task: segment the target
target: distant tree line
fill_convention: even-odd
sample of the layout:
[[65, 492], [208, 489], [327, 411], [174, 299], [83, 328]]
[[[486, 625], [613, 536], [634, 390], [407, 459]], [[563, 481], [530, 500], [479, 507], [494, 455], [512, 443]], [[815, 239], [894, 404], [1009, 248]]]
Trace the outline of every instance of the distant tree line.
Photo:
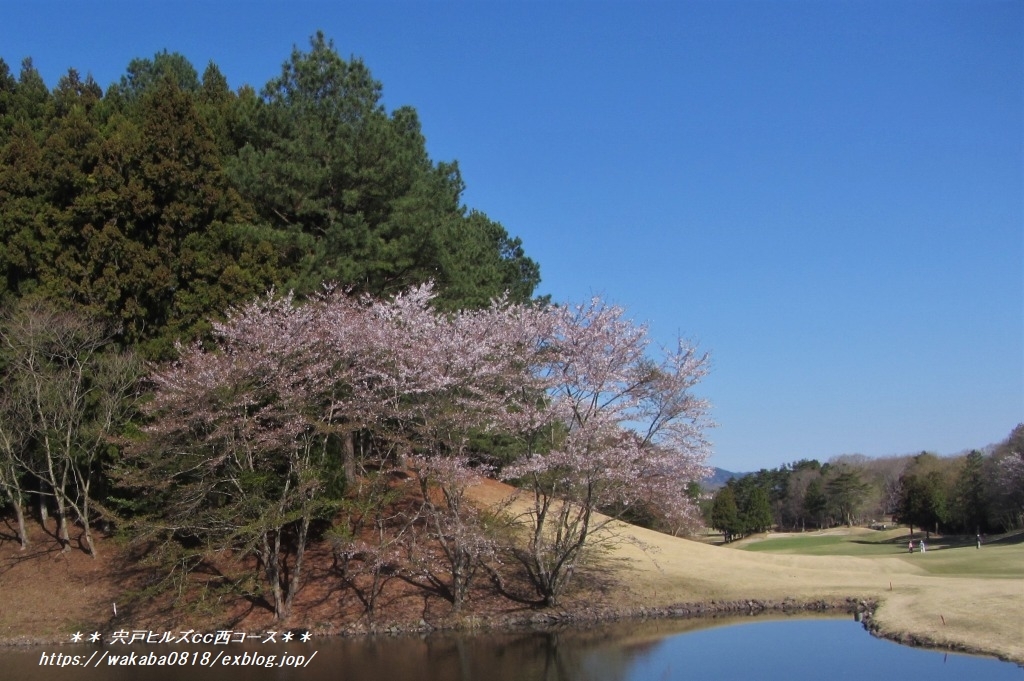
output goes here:
[[803, 460], [729, 480], [703, 505], [706, 525], [723, 533], [728, 540], [774, 528], [784, 531], [827, 528], [842, 525], [881, 523], [885, 518], [923, 531], [968, 534], [1006, 531], [1024, 527], [1024, 424], [1019, 425], [988, 454], [975, 450], [960, 456], [942, 457], [926, 452], [913, 456], [872, 459], [858, 455], [842, 456], [824, 464], [814, 460]]

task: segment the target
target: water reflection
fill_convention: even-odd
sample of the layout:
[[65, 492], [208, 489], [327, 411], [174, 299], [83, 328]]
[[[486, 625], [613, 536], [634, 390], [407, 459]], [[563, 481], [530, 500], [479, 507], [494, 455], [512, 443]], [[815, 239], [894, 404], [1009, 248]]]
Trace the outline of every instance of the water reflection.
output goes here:
[[[179, 679], [229, 681], [333, 681], [350, 679], [354, 681], [525, 681], [613, 681], [828, 678], [832, 681], [850, 680], [965, 679], [1024, 679], [1024, 671], [1018, 666], [993, 660], [904, 647], [871, 637], [853, 620], [724, 618], [650, 622], [546, 632], [362, 639], [320, 639], [309, 643], [239, 646], [64, 646], [0, 651], [0, 678], [72, 681], [175, 681]], [[84, 668], [39, 666], [43, 653], [90, 656], [99, 649], [121, 655], [133, 651], [140, 655], [190, 655], [189, 661], [228, 656], [229, 661], [254, 661], [253, 655], [296, 661], [311, 660], [304, 668], [182, 665]]]

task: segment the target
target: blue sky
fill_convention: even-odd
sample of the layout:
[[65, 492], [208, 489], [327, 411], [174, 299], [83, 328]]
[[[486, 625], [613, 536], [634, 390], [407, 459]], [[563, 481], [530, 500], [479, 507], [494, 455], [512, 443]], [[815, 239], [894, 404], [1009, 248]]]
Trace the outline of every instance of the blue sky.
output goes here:
[[200, 70], [215, 61], [233, 86], [266, 84], [291, 52], [321, 28], [343, 56], [361, 56], [384, 87], [385, 105], [416, 107], [434, 160], [458, 160], [467, 184], [465, 202], [503, 223], [542, 267], [541, 293], [572, 302], [600, 294], [649, 324], [654, 339], [669, 346], [681, 334], [712, 353], [714, 369], [699, 391], [714, 403], [713, 465], [740, 471], [853, 452], [876, 456], [929, 450], [947, 454], [1001, 440], [1024, 418], [1024, 4], [1016, 1], [672, 2], [162, 2], [3, 3], [0, 55], [14, 70], [29, 55], [51, 87], [70, 66], [92, 74], [103, 87], [119, 79], [131, 59], [166, 49], [184, 54]]

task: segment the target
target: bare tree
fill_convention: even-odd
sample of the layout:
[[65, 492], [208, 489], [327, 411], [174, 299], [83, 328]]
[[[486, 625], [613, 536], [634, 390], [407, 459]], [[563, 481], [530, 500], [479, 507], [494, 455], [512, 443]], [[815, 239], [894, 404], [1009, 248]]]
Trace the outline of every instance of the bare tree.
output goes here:
[[26, 473], [21, 463], [22, 452], [29, 445], [31, 432], [29, 425], [31, 413], [27, 411], [27, 404], [16, 391], [16, 381], [14, 376], [6, 375], [3, 378], [5, 389], [0, 395], [0, 489], [12, 505], [15, 513], [18, 537], [21, 549], [26, 549], [29, 543], [26, 529], [24, 509], [25, 491], [21, 482]]
[[83, 540], [90, 555], [97, 556], [92, 533], [92, 521], [95, 511], [91, 489], [113, 438], [134, 412], [141, 364], [131, 353], [117, 351], [103, 326], [76, 313], [59, 310], [43, 302], [23, 299], [16, 310], [5, 317], [0, 328], [0, 338], [7, 361], [6, 369], [9, 388], [18, 400], [24, 400], [24, 419], [31, 445], [17, 449], [13, 438], [7, 452], [23, 471], [37, 478], [53, 500], [57, 511], [57, 535], [63, 551], [70, 548], [68, 521], [71, 514], [83, 528]]

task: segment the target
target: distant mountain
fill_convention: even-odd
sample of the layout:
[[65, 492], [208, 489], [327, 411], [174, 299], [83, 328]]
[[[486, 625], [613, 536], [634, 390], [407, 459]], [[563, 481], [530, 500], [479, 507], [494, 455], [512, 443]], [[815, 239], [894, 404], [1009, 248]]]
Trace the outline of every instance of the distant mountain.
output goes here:
[[714, 490], [723, 487], [731, 478], [743, 478], [751, 473], [740, 472], [740, 473], [728, 471], [717, 467], [713, 468], [713, 474], [702, 481], [702, 486], [707, 490]]

